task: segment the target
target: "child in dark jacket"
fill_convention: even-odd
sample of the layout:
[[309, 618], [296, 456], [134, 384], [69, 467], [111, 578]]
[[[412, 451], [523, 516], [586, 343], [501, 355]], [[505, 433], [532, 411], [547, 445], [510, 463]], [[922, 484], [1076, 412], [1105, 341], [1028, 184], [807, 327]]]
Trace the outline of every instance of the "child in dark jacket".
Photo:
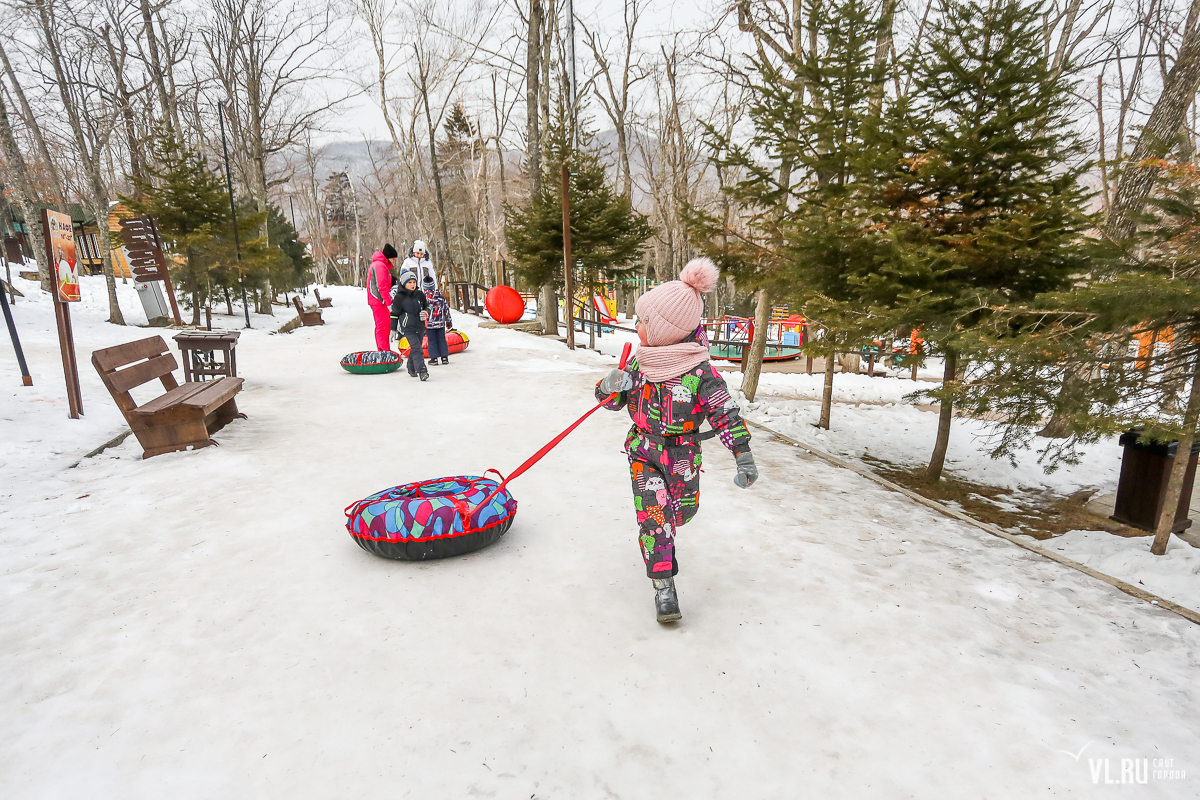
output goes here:
[[663, 284], [642, 296], [637, 303], [638, 329], [641, 345], [624, 371], [615, 369], [596, 386], [597, 400], [617, 392], [617, 398], [605, 406], [616, 411], [625, 406], [634, 422], [624, 443], [629, 460], [641, 549], [646, 568], [656, 590], [656, 610], [659, 623], [681, 619], [673, 577], [679, 571], [674, 539], [676, 529], [690, 520], [698, 510], [701, 457], [699, 425], [707, 418], [723, 445], [733, 453], [737, 467], [736, 485], [746, 489], [759, 477], [750, 449], [750, 435], [722, 378], [708, 362], [708, 342], [700, 323], [703, 306], [702, 293], [714, 289], [720, 272], [709, 259], [695, 259], [684, 268], [678, 280]]
[[453, 325], [449, 305], [444, 296], [436, 289], [436, 282], [432, 274], [428, 274], [423, 281], [423, 289], [429, 304], [429, 313], [426, 325], [427, 329], [429, 364], [436, 365], [440, 357], [440, 364], [449, 364], [446, 333]]
[[428, 372], [423, 355], [423, 341], [425, 334], [425, 326], [429, 310], [429, 304], [424, 292], [417, 287], [417, 279], [415, 274], [406, 270], [400, 275], [398, 288], [392, 301], [391, 312], [391, 328], [407, 339], [409, 346], [407, 365], [409, 376], [418, 377], [423, 381], [428, 379]]

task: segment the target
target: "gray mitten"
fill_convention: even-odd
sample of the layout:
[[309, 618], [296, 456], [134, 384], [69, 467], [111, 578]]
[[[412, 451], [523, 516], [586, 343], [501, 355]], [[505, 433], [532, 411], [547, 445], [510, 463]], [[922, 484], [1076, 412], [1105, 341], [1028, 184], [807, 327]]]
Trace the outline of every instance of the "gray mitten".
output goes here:
[[428, 317], [428, 313], [426, 311], [422, 310], [419, 315], [420, 319], [422, 322], [426, 322]]
[[739, 454], [735, 456], [735, 461], [737, 468], [737, 474], [734, 479], [734, 483], [741, 488], [748, 488], [758, 479], [758, 472], [751, 452], [747, 451]]
[[612, 394], [627, 391], [633, 387], [633, 378], [626, 372], [619, 369], [614, 369], [600, 382], [599, 386], [602, 392], [608, 394]]

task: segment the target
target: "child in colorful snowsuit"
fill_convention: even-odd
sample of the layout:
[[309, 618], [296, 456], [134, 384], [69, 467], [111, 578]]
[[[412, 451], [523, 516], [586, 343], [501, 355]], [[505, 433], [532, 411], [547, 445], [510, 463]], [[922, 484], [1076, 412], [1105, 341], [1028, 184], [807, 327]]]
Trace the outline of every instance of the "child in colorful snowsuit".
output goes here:
[[428, 380], [428, 371], [423, 356], [423, 340], [425, 336], [425, 324], [428, 317], [429, 303], [424, 293], [418, 287], [416, 274], [406, 270], [400, 275], [399, 286], [392, 301], [391, 314], [391, 328], [406, 339], [410, 348], [406, 366], [410, 376], [419, 378], [423, 381]]
[[637, 300], [638, 329], [642, 344], [625, 370], [614, 370], [595, 388], [598, 401], [616, 392], [617, 397], [605, 406], [613, 411], [626, 407], [634, 423], [624, 443], [629, 460], [641, 549], [648, 576], [655, 582], [657, 619], [664, 623], [681, 618], [673, 578], [679, 571], [674, 539], [676, 529], [691, 520], [698, 510], [700, 469], [702, 461], [699, 427], [706, 418], [723, 445], [734, 454], [738, 472], [735, 483], [745, 489], [758, 478], [750, 447], [750, 435], [722, 378], [708, 362], [708, 342], [700, 323], [703, 306], [702, 292], [713, 290], [720, 272], [709, 259], [695, 259], [684, 268], [678, 281], [665, 282]]
[[429, 365], [436, 365], [440, 357], [440, 364], [449, 364], [446, 333], [453, 325], [449, 304], [436, 287], [436, 281], [431, 273], [424, 278], [423, 289], [429, 304], [429, 312], [426, 324], [427, 329]]

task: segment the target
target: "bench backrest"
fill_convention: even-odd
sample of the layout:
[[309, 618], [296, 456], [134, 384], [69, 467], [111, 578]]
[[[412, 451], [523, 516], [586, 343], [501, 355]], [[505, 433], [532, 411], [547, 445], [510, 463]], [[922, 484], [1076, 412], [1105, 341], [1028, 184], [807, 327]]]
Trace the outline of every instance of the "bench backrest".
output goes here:
[[299, 315], [304, 315], [304, 309], [302, 304], [298, 296], [293, 296], [292, 301]]
[[178, 384], [173, 374], [178, 365], [161, 335], [144, 339], [95, 351], [91, 360], [101, 379], [121, 410], [126, 413], [138, 408], [129, 393], [130, 389], [160, 378], [165, 392], [177, 388]]
[[319, 289], [318, 289], [314, 287], [314, 294], [318, 302], [321, 298], [319, 293]]

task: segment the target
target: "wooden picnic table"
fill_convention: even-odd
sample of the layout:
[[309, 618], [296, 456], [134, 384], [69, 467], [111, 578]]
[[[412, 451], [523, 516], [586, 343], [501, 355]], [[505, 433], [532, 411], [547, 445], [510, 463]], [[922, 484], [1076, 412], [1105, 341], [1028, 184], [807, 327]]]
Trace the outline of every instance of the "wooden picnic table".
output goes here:
[[[172, 337], [179, 347], [182, 359], [185, 382], [203, 381], [213, 378], [237, 376], [236, 359], [236, 347], [241, 331], [183, 331]], [[218, 361], [217, 352], [221, 352], [225, 355]]]

